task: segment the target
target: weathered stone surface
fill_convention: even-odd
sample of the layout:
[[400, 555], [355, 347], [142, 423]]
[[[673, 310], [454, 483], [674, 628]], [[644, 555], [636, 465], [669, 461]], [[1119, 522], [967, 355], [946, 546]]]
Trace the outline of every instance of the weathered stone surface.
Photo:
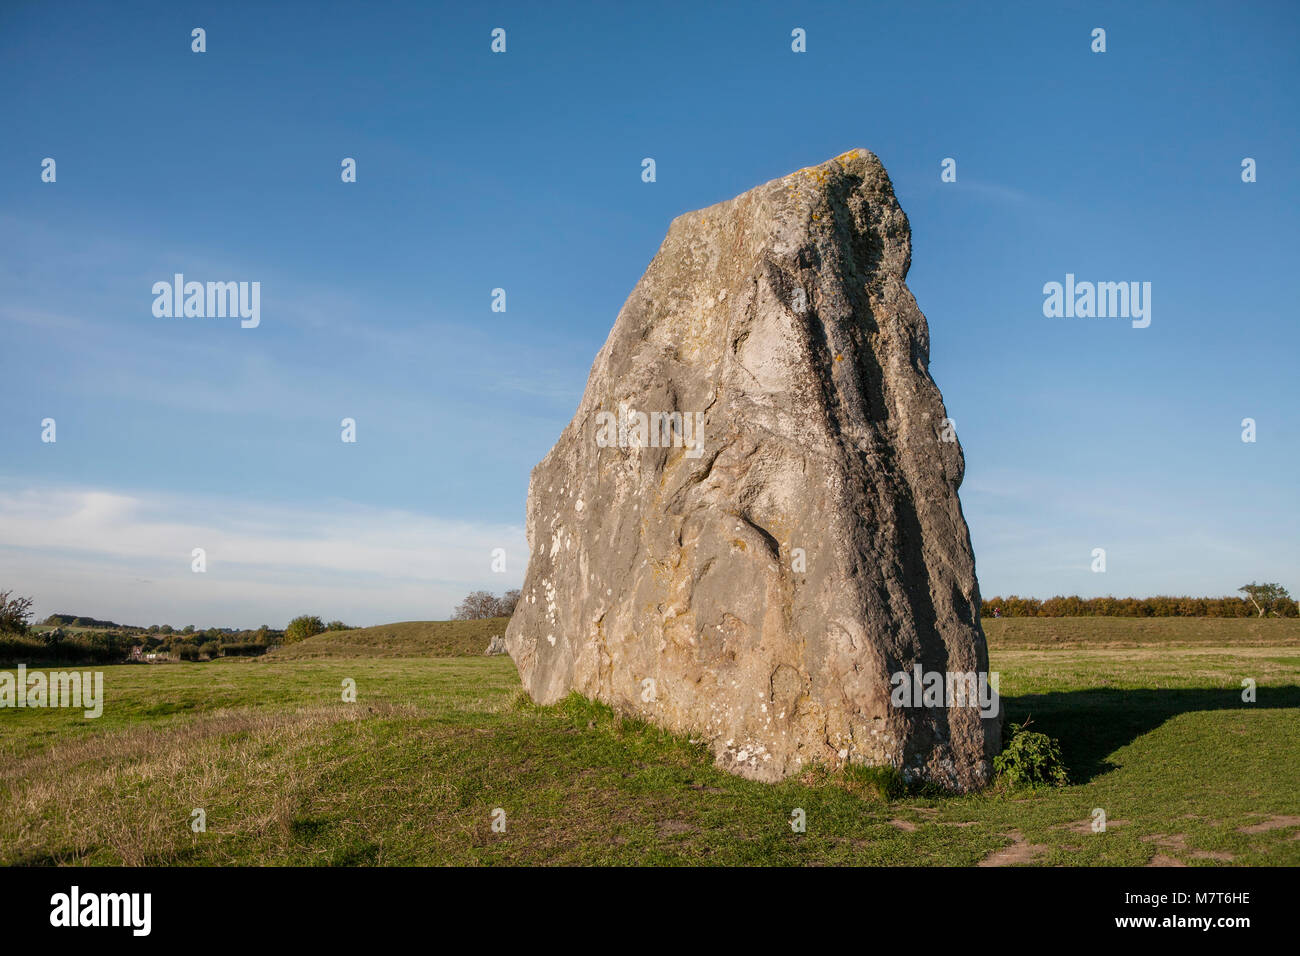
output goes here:
[[[987, 782], [1000, 723], [971, 706], [905, 707], [891, 705], [891, 675], [900, 672], [987, 672], [972, 549], [957, 494], [965, 466], [960, 446], [944, 433], [945, 407], [930, 374], [928, 326], [904, 282], [910, 263], [910, 229], [884, 169], [873, 153], [857, 150], [676, 219], [598, 353], [576, 416], [531, 476], [526, 525], [531, 554], [520, 603], [507, 629], [506, 643], [532, 699], [547, 705], [573, 690], [710, 744], [719, 765], [754, 779], [775, 780], [815, 763], [892, 764], [907, 775], [964, 791]], [[639, 430], [637, 412], [682, 412], [677, 441]]]

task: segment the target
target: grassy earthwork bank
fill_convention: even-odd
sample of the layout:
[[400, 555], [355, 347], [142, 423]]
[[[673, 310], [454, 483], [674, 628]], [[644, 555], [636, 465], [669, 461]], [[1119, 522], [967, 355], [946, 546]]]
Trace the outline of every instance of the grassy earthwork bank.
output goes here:
[[[549, 709], [526, 702], [510, 658], [480, 656], [504, 622], [414, 622], [321, 635], [259, 659], [104, 667], [105, 713], [94, 721], [73, 710], [0, 710], [0, 864], [640, 864], [1165, 865], [1300, 864], [1300, 620], [1029, 618], [985, 622], [1008, 716], [1059, 739], [1072, 782], [1062, 788], [993, 789], [974, 796], [885, 793], [865, 775], [810, 775], [771, 786], [717, 772], [703, 748], [575, 697]], [[806, 833], [795, 833], [788, 822], [797, 807], [806, 813]], [[1256, 681], [1256, 702], [1241, 700], [1245, 678]], [[195, 809], [204, 810], [206, 832], [191, 829]], [[1096, 808], [1107, 816], [1105, 832], [1092, 830]], [[356, 682], [356, 703], [342, 700], [347, 681]], [[491, 828], [496, 809], [504, 811], [505, 833]]]

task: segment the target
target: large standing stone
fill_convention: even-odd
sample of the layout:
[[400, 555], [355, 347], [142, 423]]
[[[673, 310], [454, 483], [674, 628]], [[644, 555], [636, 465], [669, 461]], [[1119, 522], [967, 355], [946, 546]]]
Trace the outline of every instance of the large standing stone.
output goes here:
[[[599, 352], [575, 417], [531, 476], [526, 525], [531, 555], [520, 602], [507, 630], [506, 643], [533, 700], [548, 705], [572, 690], [708, 743], [719, 765], [754, 779], [775, 780], [816, 762], [891, 764], [908, 776], [964, 791], [987, 782], [1001, 722], [971, 706], [908, 707], [891, 704], [891, 674], [988, 671], [972, 551], [957, 492], [965, 464], [928, 368], [928, 326], [904, 282], [910, 263], [910, 230], [882, 164], [868, 151], [857, 150], [676, 219]], [[681, 412], [681, 425], [654, 414]]]

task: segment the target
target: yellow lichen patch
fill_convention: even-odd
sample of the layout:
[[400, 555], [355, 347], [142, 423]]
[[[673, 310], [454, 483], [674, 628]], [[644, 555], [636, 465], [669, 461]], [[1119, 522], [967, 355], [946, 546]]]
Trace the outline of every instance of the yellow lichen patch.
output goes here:
[[652, 558], [650, 559], [651, 569], [651, 574], [656, 584], [663, 586], [671, 584], [675, 577], [676, 570], [674, 566], [666, 562]]
[[839, 362], [843, 360], [843, 358], [842, 354], [837, 354], [833, 357], [835, 362]]

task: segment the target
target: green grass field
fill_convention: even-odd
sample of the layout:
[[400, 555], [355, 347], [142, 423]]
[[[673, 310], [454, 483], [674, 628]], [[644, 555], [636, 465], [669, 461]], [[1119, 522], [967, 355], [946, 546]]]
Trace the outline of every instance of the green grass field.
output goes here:
[[[1158, 633], [1139, 628], [1153, 622], [1089, 618], [988, 621], [993, 669], [998, 670], [1008, 717], [1060, 738], [1073, 783], [1063, 788], [885, 799], [868, 784], [836, 774], [763, 785], [718, 772], [702, 748], [576, 698], [543, 710], [523, 701], [511, 660], [476, 656], [502, 622], [476, 622], [481, 630], [428, 622], [326, 634], [262, 659], [104, 668], [106, 704], [98, 721], [69, 710], [0, 710], [0, 864], [934, 864], [1147, 865], [1300, 864], [1300, 622], [1185, 621], [1186, 635], [1161, 621]], [[794, 833], [788, 822], [795, 807], [806, 811], [807, 833]], [[1258, 702], [1242, 703], [1240, 682], [1257, 680]], [[1090, 830], [1094, 807], [1107, 813], [1107, 832]], [[344, 679], [356, 681], [357, 703], [341, 700]], [[206, 833], [190, 829], [195, 808], [206, 812]], [[494, 809], [505, 810], [506, 831], [491, 829]]]

